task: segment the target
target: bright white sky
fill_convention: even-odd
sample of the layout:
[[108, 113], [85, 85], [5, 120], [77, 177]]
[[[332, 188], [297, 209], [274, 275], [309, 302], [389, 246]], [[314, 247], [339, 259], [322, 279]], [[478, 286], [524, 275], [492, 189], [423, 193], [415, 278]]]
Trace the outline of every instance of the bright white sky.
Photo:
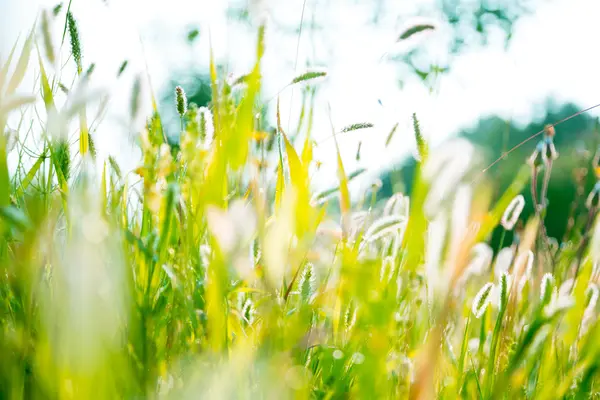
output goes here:
[[[558, 102], [574, 102], [583, 108], [600, 102], [600, 60], [595, 46], [600, 33], [600, 0], [542, 0], [533, 15], [524, 17], [517, 25], [510, 48], [505, 52], [502, 43], [472, 50], [455, 60], [450, 74], [442, 78], [433, 94], [420, 83], [409, 81], [401, 91], [396, 84], [399, 78], [396, 66], [381, 60], [383, 54], [389, 51], [402, 26], [397, 23], [398, 16], [414, 15], [417, 10], [415, 4], [423, 5], [434, 0], [405, 1], [383, 16], [376, 28], [366, 24], [371, 6], [351, 4], [343, 0], [307, 0], [305, 23], [309, 23], [313, 16], [324, 25], [327, 20], [327, 34], [312, 40], [305, 30], [301, 42], [297, 72], [293, 71], [296, 49], [296, 38], [267, 32], [267, 51], [263, 65], [266, 98], [270, 98], [297, 74], [304, 71], [305, 61], [316, 55], [320, 65], [327, 68], [330, 76], [323, 82], [317, 105], [314, 136], [318, 140], [331, 134], [326, 102], [331, 103], [333, 122], [337, 129], [356, 122], [373, 122], [376, 128], [351, 133], [339, 140], [347, 172], [363, 166], [376, 171], [413, 152], [414, 143], [409, 117], [416, 111], [426, 135], [433, 144], [475, 123], [480, 117], [495, 114], [524, 123], [543, 114], [543, 102], [550, 96]], [[203, 30], [197, 43], [191, 47], [182, 40], [190, 25], [210, 26], [217, 58], [229, 61], [230, 68], [236, 75], [247, 72], [253, 60], [255, 35], [225, 19], [226, 0], [108, 0], [108, 6], [102, 0], [73, 0], [72, 8], [80, 24], [85, 64], [96, 62], [95, 80], [98, 84], [112, 89], [115, 95], [107, 125], [96, 135], [100, 154], [115, 154], [126, 168], [132, 168], [138, 160], [130, 151], [125, 132], [116, 124], [128, 116], [128, 98], [134, 73], [145, 69], [140, 42], [144, 43], [145, 55], [154, 86], [159, 89], [173, 71], [198, 66], [206, 66], [208, 62], [208, 35]], [[40, 4], [53, 6], [56, 0], [0, 0], [0, 58], [5, 55], [19, 33], [31, 25]], [[302, 0], [249, 0], [260, 3], [279, 21], [285, 21], [291, 26], [300, 19]], [[326, 182], [334, 178], [335, 160], [332, 140], [320, 145], [315, 154], [324, 164], [323, 173], [317, 176], [317, 182]], [[435, 33], [421, 36], [414, 45], [425, 46], [439, 60], [445, 59], [445, 29], [442, 25]], [[124, 80], [114, 82], [115, 72], [125, 58], [131, 62]], [[282, 95], [282, 113], [285, 122], [289, 116], [291, 90]], [[400, 122], [400, 127], [391, 145], [384, 149], [385, 138], [395, 122]], [[361, 162], [354, 161], [358, 140], [363, 140]], [[295, 112], [299, 111], [300, 92], [296, 90], [293, 95]], [[56, 26], [56, 37], [62, 34], [61, 27]]]

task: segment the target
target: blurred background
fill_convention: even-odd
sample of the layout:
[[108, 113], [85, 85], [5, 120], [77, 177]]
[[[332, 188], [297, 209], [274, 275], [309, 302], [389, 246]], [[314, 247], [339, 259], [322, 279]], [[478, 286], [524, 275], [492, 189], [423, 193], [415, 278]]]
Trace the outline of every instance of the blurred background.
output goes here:
[[[600, 101], [600, 61], [594, 39], [600, 36], [600, 2], [593, 0], [247, 0], [170, 0], [73, 0], [69, 6], [79, 23], [85, 66], [95, 63], [94, 83], [112, 92], [107, 116], [95, 133], [100, 158], [113, 154], [127, 170], [135, 167], [138, 157], [126, 122], [133, 82], [138, 73], [148, 74], [151, 84], [146, 87], [144, 108], [150, 109], [150, 91], [156, 96], [169, 135], [177, 141], [178, 129], [172, 89], [179, 84], [188, 92], [189, 100], [201, 106], [209, 104], [208, 75], [209, 50], [211, 43], [220, 69], [235, 78], [248, 72], [255, 58], [256, 29], [261, 21], [267, 21], [266, 52], [262, 65], [264, 82], [261, 95], [267, 122], [274, 127], [276, 98], [280, 95], [282, 122], [288, 133], [302, 135], [298, 123], [303, 104], [314, 107], [312, 134], [317, 144], [314, 155], [323, 164], [313, 178], [316, 187], [327, 187], [335, 178], [335, 150], [331, 135], [330, 117], [336, 130], [357, 123], [371, 123], [374, 127], [341, 134], [338, 138], [347, 172], [364, 168], [368, 171], [353, 183], [356, 192], [370, 186], [374, 179], [382, 179], [381, 198], [397, 191], [409, 192], [414, 162], [415, 147], [411, 116], [416, 112], [426, 139], [434, 146], [453, 136], [465, 136], [481, 147], [479, 164], [483, 168], [516, 144], [549, 124]], [[586, 171], [598, 145], [598, 111], [594, 110], [558, 126], [556, 143], [559, 154], [549, 192], [548, 234], [559, 238], [566, 231], [568, 215], [552, 211], [571, 206], [580, 186], [586, 195], [595, 179]], [[5, 55], [35, 21], [41, 7], [54, 8], [57, 0], [0, 0], [0, 54]], [[534, 139], [486, 172], [495, 193], [502, 193], [538, 141]], [[327, 70], [328, 77], [314, 86], [282, 89], [298, 74], [317, 68]], [[403, 34], [415, 26], [432, 26], [405, 39]], [[56, 41], [62, 39], [63, 20], [52, 28]], [[125, 60], [128, 66], [120, 80], [114, 76]]]

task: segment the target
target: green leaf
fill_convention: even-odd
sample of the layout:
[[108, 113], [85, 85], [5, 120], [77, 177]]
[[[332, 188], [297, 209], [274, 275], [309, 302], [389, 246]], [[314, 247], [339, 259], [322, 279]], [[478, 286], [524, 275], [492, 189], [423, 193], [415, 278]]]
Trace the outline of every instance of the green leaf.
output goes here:
[[178, 185], [175, 183], [170, 183], [167, 188], [167, 192], [165, 198], [164, 217], [163, 222], [160, 233], [160, 237], [158, 243], [158, 251], [161, 259], [166, 254], [167, 248], [167, 242], [169, 237], [171, 233], [172, 225], [172, 218], [174, 211], [174, 206], [178, 193]]
[[100, 189], [100, 193], [102, 212], [103, 213], [107, 212], [108, 198], [107, 186], [107, 182], [106, 169], [107, 169], [106, 162], [104, 162], [102, 170], [102, 175]]
[[45, 154], [42, 154], [36, 161], [21, 182], [19, 187], [15, 193], [15, 197], [19, 197], [22, 196], [29, 186], [35, 176], [39, 170], [46, 158]]
[[280, 162], [277, 169], [277, 180], [276, 185], [275, 200], [275, 204], [277, 208], [281, 206], [282, 196], [284, 188], [284, 184], [283, 164], [281, 160]]
[[246, 91], [240, 103], [236, 117], [234, 132], [236, 136], [228, 140], [228, 157], [231, 167], [236, 170], [242, 167], [245, 163], [247, 159], [254, 130], [255, 120], [254, 106], [261, 87], [261, 75], [260, 68], [262, 56], [264, 53], [264, 41], [265, 29], [263, 25], [258, 29], [257, 50], [257, 58], [253, 69], [251, 73], [248, 77]]
[[425, 245], [425, 239], [428, 223], [424, 213], [424, 206], [429, 186], [425, 179], [422, 176], [422, 168], [427, 158], [428, 152], [427, 144], [422, 136], [416, 115], [413, 113], [413, 120], [416, 140], [419, 151], [420, 157], [415, 169], [414, 186], [413, 193], [411, 197], [411, 203], [409, 220], [403, 240], [402, 247], [407, 253], [403, 263], [403, 267], [413, 272], [421, 264], [424, 253]]
[[13, 46], [10, 53], [8, 58], [5, 62], [0, 71], [0, 92], [1, 94], [5, 83], [8, 76], [8, 71], [17, 46], [18, 40], [17, 40]]
[[15, 91], [22, 81], [25, 75], [29, 62], [33, 39], [33, 34], [31, 34], [24, 43], [22, 51], [12, 76], [7, 86], [5, 95], [7, 96], [11, 95]]
[[40, 75], [41, 82], [40, 83], [42, 91], [42, 95], [47, 112], [51, 110], [55, 109], [53, 94], [42, 62], [41, 57], [39, 57]]
[[466, 354], [468, 350], [468, 346], [470, 331], [471, 314], [469, 313], [465, 324], [463, 337], [461, 345], [461, 352], [459, 357], [458, 364], [459, 382], [458, 387], [460, 387], [463, 379], [464, 369], [464, 363]]
[[490, 393], [494, 384], [496, 365], [497, 361], [496, 356], [500, 342], [504, 316], [506, 312], [508, 303], [508, 275], [504, 272], [500, 279], [500, 291], [499, 310], [493, 332], [490, 348], [490, 354], [488, 360], [488, 365], [486, 370], [491, 372], [487, 374], [485, 379], [486, 385], [486, 393]]
[[346, 216], [350, 210], [350, 197], [348, 185], [348, 179], [345, 172], [337, 140], [335, 140], [337, 157], [337, 170], [339, 183], [340, 197], [340, 205], [342, 216]]
[[298, 155], [294, 148], [288, 139], [284, 132], [280, 132], [284, 141], [287, 156], [290, 178], [292, 185], [298, 187], [306, 185], [305, 177], [302, 170], [302, 164]]
[[12, 205], [0, 207], [0, 217], [4, 220], [11, 226], [16, 228], [21, 231], [25, 231], [31, 228], [31, 222], [22, 210]]

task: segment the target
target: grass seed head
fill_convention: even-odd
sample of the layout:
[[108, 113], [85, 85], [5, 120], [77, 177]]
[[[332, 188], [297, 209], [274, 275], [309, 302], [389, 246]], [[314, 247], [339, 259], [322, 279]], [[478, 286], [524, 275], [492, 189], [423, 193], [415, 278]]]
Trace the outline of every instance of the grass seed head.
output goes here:
[[177, 111], [181, 118], [182, 117], [183, 117], [187, 111], [187, 97], [182, 87], [178, 86], [175, 89], [176, 99], [176, 103]]
[[57, 4], [53, 9], [53, 15], [56, 16], [61, 12], [63, 5], [62, 1], [61, 3]]
[[519, 194], [514, 198], [506, 209], [501, 219], [501, 225], [508, 231], [512, 230], [518, 220], [523, 209], [525, 204], [525, 200], [523, 196]]
[[72, 13], [69, 11], [67, 14], [67, 22], [70, 36], [71, 40], [71, 51], [75, 62], [77, 67], [78, 73], [81, 73], [82, 69], [82, 53], [80, 40], [78, 28], [77, 23]]
[[299, 291], [303, 302], [308, 303], [316, 290], [316, 278], [314, 268], [312, 263], [306, 263], [298, 283]]
[[490, 303], [491, 299], [490, 293], [494, 287], [494, 283], [488, 282], [482, 287], [476, 295], [473, 301], [472, 312], [478, 320], [483, 314]]
[[510, 276], [505, 272], [501, 275], [500, 279], [500, 283], [499, 304], [498, 303], [500, 309], [505, 308], [508, 300], [508, 292], [510, 281]]

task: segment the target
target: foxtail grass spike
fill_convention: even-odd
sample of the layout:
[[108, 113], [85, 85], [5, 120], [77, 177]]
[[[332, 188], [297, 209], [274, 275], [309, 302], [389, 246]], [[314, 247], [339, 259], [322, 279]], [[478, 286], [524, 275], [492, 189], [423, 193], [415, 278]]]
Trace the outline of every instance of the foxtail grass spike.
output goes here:
[[490, 304], [491, 298], [490, 294], [494, 286], [492, 282], [488, 282], [481, 288], [473, 300], [472, 311], [476, 318], [480, 318], [486, 310], [487, 306]]
[[428, 147], [427, 143], [424, 138], [421, 131], [419, 122], [415, 113], [414, 112], [412, 116], [413, 122], [413, 127], [417, 145], [418, 153], [419, 151], [420, 160], [422, 163], [426, 161], [428, 154]]
[[296, 77], [292, 80], [291, 84], [294, 84], [306, 81], [313, 80], [317, 78], [321, 78], [326, 76], [327, 75], [327, 71], [310, 71], [305, 73], [304, 73]]
[[182, 87], [178, 86], [175, 89], [176, 99], [176, 103], [177, 111], [181, 118], [182, 117], [183, 117], [187, 111], [187, 99], [186, 94]]
[[68, 26], [71, 42], [71, 51], [75, 62], [77, 67], [78, 74], [82, 74], [82, 54], [81, 45], [77, 23], [72, 13], [69, 11], [67, 14], [67, 20]]

